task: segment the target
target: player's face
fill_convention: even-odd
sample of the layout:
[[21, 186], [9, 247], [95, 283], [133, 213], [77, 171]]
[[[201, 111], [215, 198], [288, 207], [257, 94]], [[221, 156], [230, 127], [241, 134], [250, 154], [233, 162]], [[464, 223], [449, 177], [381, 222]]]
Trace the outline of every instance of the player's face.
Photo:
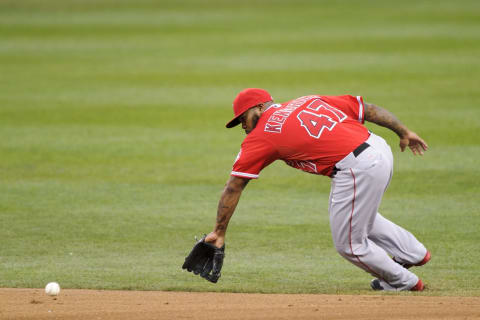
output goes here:
[[240, 120], [242, 124], [242, 128], [244, 129], [246, 134], [249, 134], [256, 126], [261, 114], [260, 108], [256, 107], [255, 107], [248, 110], [241, 116], [239, 120]]

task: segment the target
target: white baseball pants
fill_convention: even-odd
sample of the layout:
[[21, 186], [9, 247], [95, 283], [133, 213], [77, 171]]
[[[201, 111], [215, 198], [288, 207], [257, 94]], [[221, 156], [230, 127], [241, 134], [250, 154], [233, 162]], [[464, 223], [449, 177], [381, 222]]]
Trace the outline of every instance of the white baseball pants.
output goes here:
[[392, 260], [391, 255], [399, 262], [414, 264], [419, 263], [425, 256], [428, 250], [411, 233], [380, 215], [378, 209], [383, 195], [391, 179], [393, 167], [393, 156], [390, 148], [384, 139], [372, 133], [367, 141], [370, 146], [356, 157], [351, 153], [335, 165], [339, 170], [332, 180], [329, 208], [332, 236], [337, 251], [347, 260], [390, 285], [398, 290], [408, 290], [416, 285], [418, 281], [417, 276]]

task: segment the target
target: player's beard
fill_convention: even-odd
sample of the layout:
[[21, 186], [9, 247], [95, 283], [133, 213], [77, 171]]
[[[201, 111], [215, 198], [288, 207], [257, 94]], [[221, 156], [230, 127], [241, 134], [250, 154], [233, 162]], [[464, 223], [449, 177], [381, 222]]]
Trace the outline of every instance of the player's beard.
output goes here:
[[260, 117], [261, 116], [254, 115], [251, 121], [252, 121], [252, 129], [249, 131], [245, 130], [246, 134], [248, 134], [255, 129], [256, 126]]

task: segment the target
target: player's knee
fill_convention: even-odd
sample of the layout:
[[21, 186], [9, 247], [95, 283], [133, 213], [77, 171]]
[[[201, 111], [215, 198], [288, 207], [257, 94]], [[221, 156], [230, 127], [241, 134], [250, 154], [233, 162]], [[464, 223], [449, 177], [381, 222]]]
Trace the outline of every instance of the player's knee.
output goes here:
[[336, 250], [341, 256], [346, 257], [349, 255], [351, 255], [351, 249], [349, 245], [339, 244], [335, 244], [335, 248]]
[[369, 247], [367, 243], [363, 242], [364, 243], [343, 244], [335, 244], [335, 247], [337, 251], [341, 256], [345, 257], [358, 256], [362, 256], [369, 253]]

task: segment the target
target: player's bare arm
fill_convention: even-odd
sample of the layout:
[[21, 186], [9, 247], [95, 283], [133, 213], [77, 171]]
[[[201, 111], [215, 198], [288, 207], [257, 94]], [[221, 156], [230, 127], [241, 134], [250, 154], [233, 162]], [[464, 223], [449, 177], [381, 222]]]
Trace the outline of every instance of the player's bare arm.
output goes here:
[[226, 230], [231, 217], [232, 216], [239, 201], [242, 192], [250, 180], [249, 179], [233, 176], [230, 177], [226, 184], [219, 201], [217, 212], [216, 224], [213, 232], [208, 235], [205, 240], [207, 242], [214, 243], [218, 248], [223, 247]]
[[399, 136], [400, 140], [399, 146], [400, 146], [402, 153], [408, 145], [414, 155], [423, 155], [424, 151], [428, 150], [428, 146], [425, 141], [421, 138], [414, 132], [410, 130], [403, 124], [397, 119], [397, 117], [387, 110], [378, 106], [368, 103], [364, 103], [365, 111], [365, 120], [387, 128], [393, 131]]

